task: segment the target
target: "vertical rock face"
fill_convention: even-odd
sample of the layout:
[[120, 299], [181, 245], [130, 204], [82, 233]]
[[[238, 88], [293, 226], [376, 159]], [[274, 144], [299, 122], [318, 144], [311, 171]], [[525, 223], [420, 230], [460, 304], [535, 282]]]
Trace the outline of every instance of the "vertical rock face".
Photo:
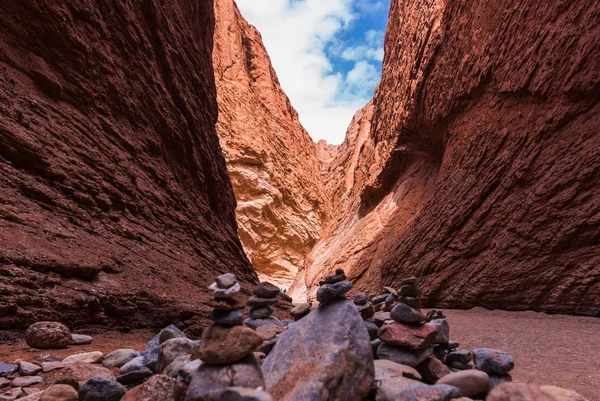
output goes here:
[[499, 5], [481, 0], [392, 0], [387, 33], [382, 81], [375, 93], [370, 131], [363, 142], [353, 145], [359, 156], [355, 164], [341, 150], [333, 163], [345, 166], [345, 176], [353, 185], [329, 225], [307, 260], [303, 284], [314, 289], [321, 277], [341, 265], [358, 288], [375, 290], [379, 278], [387, 285], [398, 285], [403, 276], [420, 276], [430, 303], [443, 306], [464, 307], [484, 304], [495, 307], [589, 314], [600, 314], [600, 64], [600, 5], [588, 0], [542, 2], [508, 0]]
[[3, 2], [0, 29], [0, 292], [0, 328], [24, 327], [35, 320], [59, 320], [73, 325], [117, 319], [128, 326], [153, 326], [172, 319], [184, 320], [207, 311], [200, 303], [207, 301], [206, 278], [230, 270], [247, 283], [257, 279], [236, 235], [235, 200], [215, 130], [217, 107], [211, 58], [214, 22], [212, 1], [188, 0], [146, 0], [140, 3], [127, 1], [28, 0]]
[[299, 122], [298, 116], [281, 88], [258, 31], [244, 20], [233, 0], [215, 0], [216, 21], [215, 42], [213, 55], [219, 107], [217, 128], [238, 203], [236, 211], [240, 238], [249, 257], [262, 280], [268, 280], [284, 288], [289, 287], [305, 257], [318, 239], [327, 211], [315, 145]]

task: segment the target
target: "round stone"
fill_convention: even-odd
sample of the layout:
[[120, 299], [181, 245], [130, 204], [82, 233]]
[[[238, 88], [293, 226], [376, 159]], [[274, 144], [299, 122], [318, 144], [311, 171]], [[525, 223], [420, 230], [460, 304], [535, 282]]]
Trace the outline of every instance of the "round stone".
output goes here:
[[27, 330], [25, 334], [25, 340], [28, 346], [39, 349], [54, 349], [65, 348], [71, 344], [72, 338], [69, 329], [63, 324], [56, 322], [39, 322], [31, 325]]
[[353, 300], [354, 304], [359, 305], [366, 305], [367, 301], [368, 303], [368, 298], [366, 294], [364, 293], [357, 293], [353, 298]]
[[487, 373], [505, 374], [511, 371], [514, 367], [514, 360], [509, 354], [503, 351], [494, 349], [484, 348], [480, 348], [473, 351], [473, 361], [476, 368]]
[[268, 282], [262, 282], [254, 289], [253, 294], [258, 297], [265, 298], [272, 298], [277, 297], [280, 291], [280, 288]]
[[250, 308], [249, 313], [250, 318], [253, 319], [265, 319], [269, 317], [273, 314], [273, 309], [268, 306], [261, 306], [263, 307]]
[[231, 273], [227, 273], [217, 277], [215, 281], [218, 287], [222, 289], [227, 289], [231, 287], [237, 283], [235, 275]]
[[72, 345], [82, 345], [91, 344], [93, 341], [93, 337], [87, 335], [73, 334], [72, 335]]
[[120, 401], [127, 391], [127, 389], [121, 384], [115, 381], [108, 380], [97, 377], [91, 377], [79, 390], [79, 401]]
[[403, 303], [399, 303], [392, 309], [390, 313], [390, 317], [395, 321], [399, 323], [419, 323], [425, 321], [425, 316], [421, 312], [414, 309], [408, 305]]
[[215, 309], [210, 314], [210, 319], [214, 321], [215, 323], [226, 326], [232, 326], [239, 325], [243, 324], [244, 318], [243, 313], [237, 310], [223, 310]]
[[46, 389], [40, 397], [39, 401], [78, 401], [78, 393], [72, 386], [64, 384], [55, 384]]
[[463, 396], [469, 396], [487, 392], [489, 387], [489, 378], [488, 374], [482, 371], [476, 370], [467, 370], [451, 373], [443, 377], [436, 382], [436, 385], [444, 384], [452, 386], [460, 389]]
[[226, 327], [217, 325], [213, 325], [203, 331], [199, 349], [199, 357], [204, 363], [211, 364], [229, 364], [240, 360], [249, 355], [262, 344], [263, 340], [261, 336], [253, 330], [244, 326], [240, 326]]

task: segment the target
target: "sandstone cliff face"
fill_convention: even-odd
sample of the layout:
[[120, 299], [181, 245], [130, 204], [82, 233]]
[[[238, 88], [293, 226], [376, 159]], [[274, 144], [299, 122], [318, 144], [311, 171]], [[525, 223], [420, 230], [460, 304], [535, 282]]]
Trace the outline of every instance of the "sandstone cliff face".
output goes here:
[[352, 186], [324, 234], [307, 259], [303, 282], [313, 290], [321, 277], [337, 267], [345, 267], [359, 289], [377, 291], [380, 280], [389, 285], [398, 285], [403, 277], [418, 275], [431, 306], [464, 307], [483, 305], [511, 309], [530, 309], [595, 315], [600, 313], [600, 48], [600, 4], [587, 0], [542, 2], [509, 0], [498, 4], [477, 0], [392, 0], [386, 37], [383, 76], [373, 101], [374, 110], [370, 131], [363, 143], [353, 145], [360, 157], [353, 165], [345, 152], [338, 152], [337, 160]]
[[217, 111], [211, 56], [214, 19], [212, 2], [193, 0], [147, 0], [140, 4], [127, 1], [27, 0], [3, 2], [0, 29], [0, 289], [0, 329], [25, 327], [34, 320], [60, 320], [72, 326], [117, 321], [127, 327], [154, 326], [179, 319], [192, 323], [210, 309], [200, 304], [209, 300], [205, 287], [217, 273], [232, 271], [246, 284], [257, 280], [236, 234], [235, 201], [215, 130]]
[[233, 0], [216, 0], [215, 5], [216, 19], [215, 42], [213, 56], [219, 108], [217, 128], [238, 203], [236, 211], [240, 237], [247, 254], [262, 280], [267, 280], [284, 288], [289, 287], [304, 259], [319, 237], [323, 220], [327, 213], [315, 145], [299, 122], [298, 116], [281, 88], [258, 31], [244, 20]]

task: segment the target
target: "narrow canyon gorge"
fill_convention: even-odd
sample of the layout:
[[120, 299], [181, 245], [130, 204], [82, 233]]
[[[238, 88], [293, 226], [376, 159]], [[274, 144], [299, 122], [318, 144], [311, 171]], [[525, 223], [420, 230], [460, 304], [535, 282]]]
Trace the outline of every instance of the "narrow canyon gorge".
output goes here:
[[107, 324], [128, 327], [154, 327], [176, 320], [193, 329], [208, 318], [210, 298], [205, 289], [213, 276], [226, 271], [235, 273], [245, 293], [261, 278], [288, 289], [295, 301], [313, 299], [320, 280], [342, 267], [357, 290], [373, 293], [383, 285], [398, 286], [404, 277], [419, 276], [428, 306], [464, 308], [476, 306], [589, 315], [600, 314], [600, 36], [598, 3], [589, 0], [541, 2], [509, 0], [499, 5], [479, 0], [392, 0], [386, 36], [382, 78], [373, 99], [355, 114], [342, 144], [313, 143], [281, 86], [258, 31], [243, 18], [233, 0], [147, 0], [141, 9], [125, 1], [43, 1], [7, 2], [0, 27], [0, 258], [0, 328], [24, 327], [37, 320], [62, 320], [74, 325]]

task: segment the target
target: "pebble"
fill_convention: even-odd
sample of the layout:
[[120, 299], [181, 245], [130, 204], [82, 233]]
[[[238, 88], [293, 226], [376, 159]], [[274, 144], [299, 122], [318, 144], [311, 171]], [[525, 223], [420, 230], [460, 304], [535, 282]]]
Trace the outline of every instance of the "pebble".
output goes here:
[[14, 364], [0, 363], [0, 377], [5, 377], [13, 374], [17, 372], [18, 368], [18, 365]]
[[443, 377], [452, 373], [450, 369], [438, 359], [430, 357], [424, 361], [417, 366], [416, 369], [421, 375], [424, 381], [430, 384], [433, 384]]
[[46, 389], [40, 397], [40, 401], [78, 401], [78, 393], [72, 386], [64, 384], [55, 384]]
[[127, 391], [127, 389], [121, 384], [115, 381], [112, 381], [96, 377], [92, 377], [84, 384], [80, 388], [78, 392], [79, 396], [79, 401], [120, 401]]
[[226, 298], [231, 298], [240, 291], [241, 287], [239, 283], [236, 283], [231, 287], [225, 289], [219, 288], [216, 282], [208, 286], [209, 291], [213, 297], [217, 299]]
[[76, 354], [66, 357], [62, 362], [63, 365], [80, 364], [92, 364], [99, 363], [103, 360], [104, 356], [103, 352], [97, 351], [92, 352]]
[[446, 319], [436, 319], [426, 323], [433, 327], [437, 330], [437, 334], [434, 340], [435, 344], [449, 343], [450, 332], [449, 325]]
[[102, 361], [102, 365], [106, 367], [115, 367], [119, 368], [121, 367], [136, 357], [140, 356], [140, 353], [132, 349], [119, 349], [114, 351], [107, 355], [105, 359]]
[[221, 325], [230, 326], [240, 325], [243, 324], [244, 318], [243, 313], [237, 310], [224, 310], [214, 309], [210, 314], [210, 319], [216, 323]]
[[231, 273], [227, 273], [217, 277], [215, 281], [218, 287], [222, 289], [227, 289], [231, 287], [235, 284], [237, 283], [235, 275]]
[[43, 382], [43, 378], [40, 376], [22, 376], [14, 379], [11, 384], [12, 387], [27, 387], [35, 385]]
[[124, 374], [120, 375], [116, 379], [118, 382], [124, 385], [140, 382], [154, 374], [149, 368], [143, 367], [141, 369]]
[[77, 334], [73, 334], [71, 335], [72, 339], [72, 345], [82, 345], [91, 344], [93, 341], [93, 337], [86, 335]]
[[37, 374], [41, 372], [42, 370], [41, 366], [28, 362], [24, 361], [20, 361], [18, 364], [19, 370], [19, 374], [22, 376], [32, 376]]
[[382, 344], [381, 340], [377, 338], [371, 341], [371, 346], [373, 354], [373, 355], [377, 355], [377, 351], [378, 347]]
[[352, 287], [352, 282], [345, 280], [336, 283], [330, 284], [324, 284], [319, 287], [316, 295], [317, 299], [321, 305], [326, 305], [336, 300], [344, 299], [344, 294], [349, 291]]
[[39, 349], [56, 349], [65, 348], [71, 344], [72, 338], [69, 329], [63, 324], [56, 322], [38, 322], [30, 325], [25, 334], [25, 340], [28, 346]]
[[485, 372], [477, 370], [463, 370], [465, 371], [456, 372], [446, 375], [436, 382], [437, 385], [444, 384], [459, 388], [463, 396], [470, 396], [487, 392], [489, 387], [489, 377]]
[[487, 373], [505, 374], [511, 371], [514, 367], [514, 360], [509, 354], [503, 351], [489, 348], [480, 348], [473, 351], [473, 361], [476, 368]]
[[391, 310], [390, 315], [391, 319], [397, 322], [402, 323], [417, 323], [425, 321], [425, 316], [419, 311], [414, 309], [408, 305], [403, 303], [399, 303]]
[[45, 373], [55, 370], [64, 368], [66, 366], [61, 362], [42, 362], [41, 364], [42, 372]]
[[250, 318], [253, 319], [265, 319], [272, 315], [273, 313], [273, 309], [268, 306], [264, 306], [262, 307], [256, 307], [250, 308], [249, 313]]
[[277, 303], [277, 297], [268, 298], [264, 298], [256, 296], [253, 296], [248, 299], [247, 304], [248, 306], [253, 307], [258, 307], [269, 306]]
[[261, 282], [253, 291], [253, 295], [262, 298], [273, 298], [277, 297], [280, 292], [280, 288], [268, 282]]
[[407, 285], [403, 285], [400, 290], [399, 292], [399, 296], [404, 297], [412, 297], [416, 298], [421, 297], [422, 294], [420, 289], [417, 285], [411, 284]]
[[358, 293], [353, 297], [353, 301], [355, 305], [366, 305], [368, 301], [368, 298], [366, 294], [364, 293]]
[[415, 367], [432, 355], [433, 349], [431, 348], [426, 348], [422, 350], [411, 350], [404, 348], [396, 347], [383, 343], [377, 348], [377, 355], [379, 359], [386, 359], [394, 362], [412, 367]]
[[204, 330], [200, 343], [198, 354], [199, 358], [206, 364], [230, 364], [240, 360], [249, 355], [263, 343], [262, 337], [252, 329], [242, 326], [225, 327], [216, 325], [213, 325]]

